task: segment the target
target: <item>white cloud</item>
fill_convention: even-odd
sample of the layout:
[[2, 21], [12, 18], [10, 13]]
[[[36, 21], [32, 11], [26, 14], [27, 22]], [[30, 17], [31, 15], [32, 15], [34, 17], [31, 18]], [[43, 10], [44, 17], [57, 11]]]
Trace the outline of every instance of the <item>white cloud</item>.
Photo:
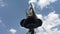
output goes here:
[[0, 7], [5, 7], [6, 5], [6, 3], [2, 0], [0, 0]]
[[32, 3], [34, 6], [34, 2], [36, 4], [42, 9], [45, 7], [46, 7], [52, 3], [56, 2], [58, 0], [29, 0], [29, 3]]
[[37, 14], [35, 15], [39, 17], [36, 17], [43, 20], [43, 16], [41, 14]]
[[29, 0], [29, 3], [33, 3], [37, 2], [37, 0]]
[[[47, 16], [44, 16], [44, 17], [40, 14], [40, 16], [36, 16], [40, 18], [41, 15], [42, 18], [41, 19], [43, 20], [43, 23], [42, 26], [37, 28], [38, 29], [38, 32], [36, 34], [60, 34], [60, 30], [58, 30], [58, 28], [53, 28], [53, 27], [60, 25], [60, 18], [59, 17], [60, 15], [55, 13], [55, 11], [52, 12], [48, 14]], [[37, 15], [38, 15], [38, 14]], [[53, 28], [53, 29], [52, 28]]]
[[38, 4], [42, 10], [45, 6], [46, 8], [48, 4], [49, 6], [50, 4], [55, 2], [57, 0], [39, 0], [38, 3]]
[[10, 29], [9, 31], [13, 34], [15, 34], [17, 32], [16, 29]]

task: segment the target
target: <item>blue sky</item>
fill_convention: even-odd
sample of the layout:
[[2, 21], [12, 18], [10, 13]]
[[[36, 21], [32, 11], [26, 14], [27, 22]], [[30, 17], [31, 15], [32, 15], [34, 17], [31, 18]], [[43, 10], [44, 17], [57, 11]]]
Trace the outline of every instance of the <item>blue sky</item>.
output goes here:
[[[28, 31], [20, 26], [20, 21], [27, 16], [25, 16], [24, 8], [28, 9], [26, 11], [29, 11], [29, 3], [28, 2], [29, 2], [29, 0], [1, 0], [1, 2], [0, 2], [0, 34], [13, 34], [10, 32], [10, 29], [15, 29], [16, 30], [16, 34], [25, 34]], [[51, 12], [54, 13], [54, 15], [57, 14], [59, 15], [59, 19], [60, 19], [60, 0], [57, 0], [56, 2], [52, 3], [50, 5], [48, 4], [48, 5], [46, 5], [47, 6], [47, 8], [46, 7], [43, 7], [43, 9], [41, 9], [41, 5], [37, 5], [37, 3], [35, 1], [33, 5], [34, 5], [34, 8], [37, 14], [38, 13], [41, 14], [43, 17], [48, 15], [51, 14]], [[56, 28], [60, 29], [60, 27], [59, 26], [60, 25], [60, 22], [59, 25], [56, 25]], [[55, 11], [55, 13], [53, 11]], [[49, 19], [49, 18], [46, 18]], [[44, 20], [47, 21], [47, 20]], [[33, 3], [33, 2], [32, 3]], [[40, 8], [39, 8], [40, 7]], [[48, 17], [49, 17], [49, 16]], [[54, 26], [55, 27], [55, 26]]]
[[[15, 34], [23, 34], [23, 32], [24, 30], [20, 28], [20, 22], [25, 16], [25, 14], [23, 10], [26, 6], [27, 9], [28, 5], [27, 2], [29, 1], [19, 0], [3, 0], [3, 3], [7, 3], [6, 4], [3, 8], [1, 5], [0, 10], [0, 17], [2, 18], [0, 18], [2, 21], [1, 25], [0, 26], [0, 34], [11, 34], [9, 31], [8, 33], [9, 29], [13, 28], [17, 30], [18, 32]], [[3, 26], [4, 23], [5, 26]], [[23, 18], [23, 16], [24, 16], [24, 17]]]

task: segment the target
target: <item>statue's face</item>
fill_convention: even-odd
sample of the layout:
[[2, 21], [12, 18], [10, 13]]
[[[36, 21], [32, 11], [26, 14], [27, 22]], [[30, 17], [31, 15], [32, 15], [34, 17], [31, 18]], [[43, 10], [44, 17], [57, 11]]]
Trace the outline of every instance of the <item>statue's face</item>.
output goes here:
[[32, 16], [33, 15], [32, 10], [31, 8], [29, 13], [28, 16]]

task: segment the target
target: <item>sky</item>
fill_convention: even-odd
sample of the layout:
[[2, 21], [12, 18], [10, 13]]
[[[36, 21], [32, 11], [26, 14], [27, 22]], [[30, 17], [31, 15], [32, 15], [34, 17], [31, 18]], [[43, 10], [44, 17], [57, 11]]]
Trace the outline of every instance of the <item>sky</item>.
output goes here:
[[[41, 27], [36, 28], [36, 34], [60, 34], [60, 0], [0, 0], [0, 34], [25, 34], [29, 31], [28, 30], [22, 27], [21, 28], [20, 21], [26, 17], [25, 12], [26, 10], [28, 13], [30, 5], [28, 4], [32, 3], [34, 9], [37, 17], [43, 21], [43, 23]], [[24, 9], [25, 9], [25, 10], [24, 11]]]

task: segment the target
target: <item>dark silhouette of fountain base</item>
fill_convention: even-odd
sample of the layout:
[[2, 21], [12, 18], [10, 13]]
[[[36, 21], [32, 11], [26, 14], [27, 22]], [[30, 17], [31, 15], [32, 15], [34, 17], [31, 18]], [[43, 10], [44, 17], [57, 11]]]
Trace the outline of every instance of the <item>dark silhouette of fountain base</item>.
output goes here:
[[34, 34], [34, 29], [42, 25], [42, 21], [39, 19], [27, 18], [29, 19], [23, 19], [20, 24], [21, 26], [26, 28], [30, 30], [29, 31], [28, 34]]

